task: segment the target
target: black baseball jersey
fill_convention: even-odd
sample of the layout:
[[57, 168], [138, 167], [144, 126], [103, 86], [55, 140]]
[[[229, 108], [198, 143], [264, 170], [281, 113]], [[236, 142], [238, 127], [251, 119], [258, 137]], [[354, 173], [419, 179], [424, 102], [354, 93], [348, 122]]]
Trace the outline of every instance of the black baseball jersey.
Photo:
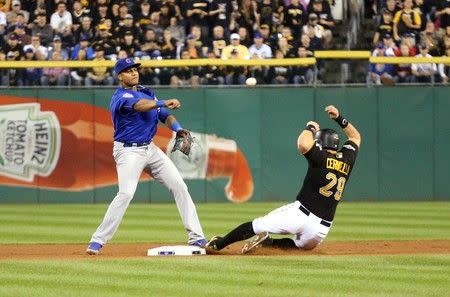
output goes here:
[[334, 217], [337, 205], [342, 197], [345, 186], [348, 180], [357, 156], [358, 150], [358, 146], [353, 142], [349, 140], [344, 143], [342, 148], [335, 154], [331, 153], [325, 149], [323, 149], [317, 143], [304, 155], [308, 161], [308, 170], [301, 189], [297, 196], [297, 200], [315, 215], [327, 221], [332, 221]]

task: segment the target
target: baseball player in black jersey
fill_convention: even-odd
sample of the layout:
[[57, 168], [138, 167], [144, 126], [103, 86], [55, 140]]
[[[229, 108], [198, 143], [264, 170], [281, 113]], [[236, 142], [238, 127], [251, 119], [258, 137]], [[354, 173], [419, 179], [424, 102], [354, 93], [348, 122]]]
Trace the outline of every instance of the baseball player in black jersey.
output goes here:
[[[282, 248], [298, 248], [308, 250], [315, 248], [324, 240], [332, 226], [337, 205], [342, 198], [343, 193], [356, 159], [361, 141], [361, 137], [357, 129], [342, 116], [337, 108], [331, 105], [325, 108], [331, 119], [335, 120], [343, 129], [348, 139], [339, 150], [339, 136], [333, 129], [320, 129], [319, 124], [313, 121], [308, 122], [305, 128], [298, 137], [297, 145], [299, 151], [308, 160], [308, 170], [301, 189], [295, 202], [283, 206], [274, 210], [266, 215], [240, 225], [223, 237], [215, 236], [206, 245], [207, 251], [212, 252], [220, 250], [233, 243], [256, 236], [242, 247], [242, 253], [246, 253], [260, 245]], [[294, 234], [294, 238], [271, 239], [270, 234]]]

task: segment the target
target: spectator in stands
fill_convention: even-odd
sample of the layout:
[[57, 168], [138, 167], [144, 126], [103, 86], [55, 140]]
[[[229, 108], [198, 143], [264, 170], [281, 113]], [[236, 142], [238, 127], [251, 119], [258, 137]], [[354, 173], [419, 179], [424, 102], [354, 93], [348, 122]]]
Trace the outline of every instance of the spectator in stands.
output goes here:
[[295, 39], [293, 35], [292, 34], [292, 30], [288, 27], [282, 27], [281, 30], [281, 36], [284, 37], [289, 45], [294, 46]]
[[416, 46], [415, 35], [412, 33], [405, 33], [402, 38], [401, 40], [401, 44], [405, 44], [409, 47], [411, 56], [415, 56], [417, 53]]
[[139, 55], [142, 56], [146, 56], [150, 57], [154, 51], [156, 51], [160, 52], [162, 44], [160, 40], [158, 40], [157, 36], [154, 30], [152, 29], [146, 29], [145, 34], [140, 46], [139, 51], [140, 51]]
[[268, 59], [272, 58], [272, 51], [270, 47], [266, 44], [264, 44], [264, 40], [261, 34], [262, 33], [257, 32], [254, 36], [254, 43], [250, 46], [249, 50], [249, 54], [251, 58], [266, 59]]
[[20, 24], [16, 24], [18, 25], [15, 25], [13, 30], [11, 34], [10, 32], [10, 35], [14, 33], [17, 37], [21, 45], [29, 44], [31, 41], [31, 36], [26, 33], [24, 25]]
[[240, 37], [240, 44], [241, 44], [247, 47], [251, 46], [252, 42], [251, 38], [249, 34], [249, 32], [246, 27], [241, 27], [238, 29], [238, 33]]
[[[450, 64], [439, 64], [438, 66], [438, 70], [441, 82], [445, 84], [448, 84], [450, 81]], [[450, 58], [450, 48], [447, 48], [445, 53], [445, 57]]]
[[[209, 65], [209, 66], [202, 67], [201, 74], [200, 83], [203, 85], [223, 85], [225, 82], [225, 75], [224, 68], [220, 66], [213, 65]], [[211, 60], [217, 59], [217, 57], [214, 50], [213, 49], [209, 49], [208, 51], [207, 58]]]
[[[313, 81], [314, 75], [312, 65], [308, 65], [304, 65], [293, 66], [292, 69], [292, 79], [294, 84], [304, 84], [311, 85]], [[297, 53], [297, 57], [299, 58], [303, 58], [312, 57], [313, 53], [307, 50], [304, 46], [300, 46], [298, 49]]]
[[202, 50], [203, 47], [207, 47], [208, 43], [207, 41], [207, 37], [206, 37], [203, 35], [201, 27], [197, 25], [192, 25], [194, 26], [191, 26], [190, 34], [189, 35], [193, 36], [193, 38], [195, 41], [195, 46]]
[[[269, 70], [268, 78], [271, 84], [288, 84], [291, 75], [290, 71], [290, 67], [286, 66], [271, 66]], [[275, 57], [275, 58], [280, 59], [286, 58], [281, 50], [276, 50]]]
[[222, 26], [218, 25], [213, 28], [213, 32], [212, 37], [210, 42], [211, 42], [208, 47], [212, 49], [215, 54], [216, 57], [221, 57], [222, 51], [226, 46], [225, 33], [224, 29]]
[[83, 7], [81, 3], [81, 0], [75, 0], [73, 2], [71, 14], [72, 14], [72, 31], [76, 31], [80, 26], [83, 18], [87, 16], [89, 16], [88, 10]]
[[136, 19], [141, 31], [145, 31], [146, 26], [150, 24], [151, 22], [151, 17], [150, 19], [151, 14], [150, 9], [150, 5], [148, 1], [149, 0], [145, 0], [141, 2], [140, 6], [140, 10], [138, 14]]
[[[267, 45], [263, 43], [262, 35], [258, 31], [254, 35], [254, 42], [249, 49], [250, 57], [252, 59], [268, 59], [272, 58], [272, 53], [271, 48]], [[268, 74], [269, 66], [257, 65], [259, 66], [249, 66], [249, 77], [255, 77], [258, 83], [265, 83]]]
[[376, 45], [385, 34], [393, 34], [393, 28], [392, 15], [390, 11], [388, 9], [384, 8], [382, 11], [382, 18], [381, 23], [377, 26], [377, 30], [375, 33], [373, 40], [373, 45]]
[[170, 30], [166, 29], [163, 34], [163, 39], [161, 47], [161, 56], [165, 59], [175, 59], [176, 57], [176, 51], [177, 47], [176, 40], [172, 37], [171, 32]]
[[418, 14], [421, 20], [421, 26], [419, 29], [419, 31], [421, 31], [425, 30], [427, 21], [427, 17], [425, 12], [424, 1], [425, 0], [414, 0], [413, 6], [413, 10]]
[[[184, 66], [182, 67], [178, 67], [174, 69], [174, 73], [171, 78], [170, 85], [175, 87], [180, 86], [187, 86], [189, 85], [194, 86], [198, 86], [200, 83], [200, 77], [201, 71], [199, 67], [190, 67]], [[181, 60], [187, 60], [191, 59], [190, 52], [184, 49], [181, 53]]]
[[2, 11], [0, 11], [0, 35], [4, 36], [3, 35], [5, 34], [7, 26], [6, 18], [6, 14]]
[[270, 46], [272, 50], [273, 53], [277, 46], [277, 37], [271, 34], [270, 27], [268, 24], [262, 24], [260, 27], [259, 32], [262, 36], [264, 40], [264, 43]]
[[175, 16], [174, 11], [173, 14], [171, 13], [169, 5], [167, 3], [163, 3], [160, 8], [159, 20], [159, 24], [164, 28], [165, 28], [170, 25], [170, 18]]
[[249, 59], [249, 52], [247, 47], [243, 45], [240, 44], [240, 38], [239, 34], [235, 33], [234, 33], [230, 35], [230, 40], [231, 44], [226, 46], [223, 50], [222, 53], [221, 58], [224, 59], [230, 59], [234, 58], [243, 59]]
[[148, 29], [152, 29], [156, 34], [159, 40], [162, 36], [164, 28], [160, 25], [159, 20], [159, 13], [157, 12], [153, 12], [151, 15], [150, 24], [145, 27]]
[[[28, 67], [24, 70], [23, 77], [23, 82], [25, 86], [38, 86], [40, 83], [40, 79], [41, 77], [43, 72], [42, 68], [32, 68]], [[32, 48], [29, 48], [25, 50], [25, 61], [34, 61], [36, 60], [35, 55]]]
[[209, 13], [209, 2], [206, 0], [191, 0], [189, 7], [186, 14], [189, 19], [190, 26], [196, 25], [200, 27], [202, 32], [202, 36], [207, 38], [209, 35], [208, 19]]
[[[437, 70], [437, 68], [436, 64], [432, 63], [413, 63], [411, 66], [412, 73], [414, 76], [416, 82], [425, 83], [431, 83], [435, 74], [436, 74]], [[432, 57], [428, 52], [429, 50], [426, 44], [419, 44], [418, 49], [419, 47], [419, 54], [415, 56], [417, 57]]]
[[287, 40], [288, 39], [283, 36], [278, 39], [278, 51], [282, 52], [283, 54], [283, 58], [288, 57], [290, 58], [295, 57], [296, 53], [294, 46], [289, 44]]
[[440, 21], [440, 24], [441, 28], [445, 28], [449, 26], [450, 26], [450, 1], [442, 0], [438, 0], [437, 3], [436, 17], [439, 17]]
[[306, 11], [303, 6], [300, 2], [299, 0], [293, 0], [290, 5], [287, 6], [285, 16], [285, 22], [284, 24], [292, 30], [294, 36], [297, 38], [300, 36], [302, 28], [306, 23], [307, 18], [307, 14]]
[[73, 48], [71, 55], [71, 60], [79, 60], [78, 56], [80, 53], [80, 51], [84, 51], [82, 55], [84, 55], [86, 60], [91, 60], [93, 59], [95, 55], [94, 51], [91, 46], [90, 48], [90, 43], [89, 39], [87, 35], [82, 35], [81, 34], [79, 43]]
[[[280, 10], [280, 3], [282, 8], [286, 5], [284, 4], [283, 0], [263, 0], [259, 2], [257, 2], [257, 12], [260, 16], [260, 21], [261, 25], [263, 23], [277, 26], [281, 24], [284, 19], [280, 19], [280, 12], [283, 12], [283, 9]], [[298, 29], [301, 29], [301, 25], [300, 28]]]
[[[392, 64], [379, 64], [369, 63], [369, 69], [367, 79], [367, 83], [370, 84], [382, 85], [380, 84], [392, 84], [394, 81], [395, 69]], [[379, 43], [371, 56], [377, 56], [381, 57], [385, 56], [385, 50], [383, 44]]]
[[[410, 63], [408, 64], [400, 64], [396, 65], [396, 75], [395, 80], [399, 83], [409, 83], [414, 82], [414, 78], [411, 71], [411, 65]], [[400, 57], [413, 57], [412, 53], [411, 55], [409, 47], [406, 44], [402, 44], [399, 51], [398, 51], [396, 55]]]
[[[50, 68], [44, 68], [43, 70], [43, 74], [40, 79], [41, 85], [44, 86], [54, 85], [59, 86], [63, 86], [67, 84], [68, 79], [70, 72], [68, 68], [60, 67], [52, 67]], [[48, 60], [55, 61], [60, 61], [62, 60], [61, 53], [57, 51], [53, 51], [52, 54], [51, 58]]]
[[64, 45], [70, 45], [71, 43], [72, 33], [71, 29], [72, 23], [72, 15], [67, 10], [66, 3], [62, 1], [57, 3], [57, 8], [55, 12], [51, 15], [50, 24], [53, 29], [61, 38]]
[[401, 10], [401, 9], [397, 4], [396, 0], [386, 0], [385, 6], [382, 8], [384, 8], [391, 13], [392, 16], [395, 16], [397, 12]]
[[395, 54], [398, 50], [398, 49], [394, 41], [393, 40], [392, 35], [388, 33], [386, 33], [383, 37], [383, 45], [385, 50], [384, 53], [385, 56], [394, 56], [397, 54]]
[[[249, 53], [248, 48], [240, 44], [240, 37], [238, 33], [234, 33], [230, 35], [231, 44], [225, 47], [222, 52], [221, 59], [249, 59]], [[227, 74], [225, 79], [227, 85], [236, 84], [245, 84], [246, 74], [247, 71], [245, 67], [240, 67], [228, 66], [226, 72]]]
[[229, 29], [230, 20], [232, 9], [232, 5], [231, 0], [215, 0], [210, 3], [209, 14], [211, 22], [212, 23], [214, 27], [219, 26], [220, 26], [225, 29]]
[[429, 49], [429, 53], [433, 56], [439, 56], [441, 55], [439, 38], [440, 39], [438, 35], [433, 22], [429, 20], [426, 24], [426, 26], [425, 30], [420, 33], [420, 43], [422, 44], [426, 44]]
[[27, 24], [30, 16], [30, 14], [29, 12], [22, 9], [21, 1], [17, 0], [13, 0], [11, 3], [11, 8], [13, 9], [7, 13], [6, 14], [6, 19], [8, 24], [15, 24], [16, 22], [16, 18], [18, 14], [22, 14], [24, 17], [25, 24], [26, 22]]
[[412, 33], [417, 35], [421, 27], [421, 17], [417, 12], [413, 10], [413, 4], [412, 0], [403, 0], [403, 9], [397, 12], [394, 17], [393, 22], [393, 26], [394, 38], [396, 41], [400, 40], [400, 36], [406, 33]]
[[127, 32], [132, 32], [130, 33], [138, 39], [141, 34], [140, 29], [134, 25], [133, 18], [132, 14], [127, 14], [124, 19], [115, 30], [115, 34], [114, 35], [117, 39], [116, 38], [116, 42], [120, 43], [123, 42], [124, 37]]
[[93, 27], [97, 26], [105, 20], [107, 19], [111, 20], [113, 19], [111, 11], [109, 9], [108, 5], [105, 3], [102, 3], [98, 4], [93, 14], [91, 12], [91, 15], [93, 15]]
[[331, 47], [332, 39], [332, 31], [335, 26], [335, 22], [331, 14], [331, 13], [330, 9], [328, 9], [323, 5], [324, 1], [322, 0], [313, 0], [312, 11], [311, 9], [310, 14], [314, 13], [317, 15], [318, 19], [318, 24], [322, 26], [324, 28], [323, 35], [323, 46], [327, 49]]
[[321, 40], [322, 41], [324, 34], [325, 29], [324, 29], [322, 25], [318, 24], [318, 18], [317, 14], [313, 13], [310, 13], [308, 17], [308, 21], [306, 25], [303, 26], [303, 33], [305, 33], [311, 38], [315, 37]]
[[42, 45], [46, 46], [50, 45], [51, 42], [53, 38], [53, 29], [47, 22], [47, 18], [45, 12], [39, 12], [37, 15], [35, 20], [31, 26], [31, 34], [34, 35], [38, 35], [40, 36]]
[[97, 28], [97, 34], [94, 40], [93, 46], [100, 45], [104, 50], [105, 57], [109, 59], [113, 59], [117, 57], [116, 47], [118, 46], [114, 39], [113, 34], [109, 33], [109, 29], [107, 25], [105, 24], [99, 24]]
[[[12, 68], [10, 69], [6, 69], [2, 70], [2, 75], [1, 82], [2, 80], [2, 85], [7, 86], [23, 86], [23, 77], [24, 69], [16, 69]], [[24, 60], [24, 54], [21, 48], [20, 49], [15, 49], [15, 50], [11, 48], [9, 51], [5, 51], [6, 53], [6, 61], [13, 61]], [[9, 40], [7, 45], [11, 45], [10, 44]]]
[[23, 60], [24, 58], [23, 46], [21, 44], [19, 38], [15, 33], [11, 33], [7, 39], [7, 43], [4, 47], [4, 52], [9, 61], [13, 61], [11, 60], [18, 61]]
[[82, 35], [88, 38], [88, 39], [91, 43], [93, 41], [95, 36], [95, 32], [92, 23], [92, 19], [88, 16], [84, 16], [81, 20], [81, 24], [78, 28], [78, 29], [74, 31], [74, 40], [77, 44], [80, 40], [80, 36]]
[[64, 48], [62, 47], [62, 43], [61, 38], [57, 35], [55, 35], [53, 39], [52, 46], [47, 49], [49, 49], [48, 56], [48, 57], [52, 57], [53, 53], [54, 52], [56, 51], [60, 53], [62, 60], [67, 60], [69, 59], [69, 55], [68, 51]]
[[130, 12], [129, 9], [127, 5], [127, 2], [123, 1], [121, 1], [118, 5], [117, 2], [113, 4], [112, 9], [113, 23], [115, 24], [119, 24], [124, 18], [125, 20], [126, 15], [131, 13]]
[[31, 49], [33, 53], [36, 60], [46, 60], [48, 57], [48, 49], [45, 47], [41, 45], [41, 40], [39, 35], [33, 35], [31, 38], [31, 43], [27, 45], [25, 45], [23, 49], [25, 53], [28, 49]]
[[119, 45], [120, 49], [125, 51], [129, 57], [133, 57], [138, 50], [139, 52], [139, 47], [136, 42], [132, 31], [126, 31], [121, 43]]
[[[84, 85], [84, 82], [86, 78], [87, 74], [88, 68], [83, 67], [74, 69], [70, 72], [71, 84], [78, 86]], [[77, 55], [76, 58], [77, 61], [86, 61], [87, 59], [87, 55], [86, 48], [84, 48], [79, 50]]]
[[180, 45], [184, 43], [185, 37], [186, 36], [184, 27], [183, 26], [178, 24], [178, 20], [176, 17], [172, 17], [170, 20], [170, 24], [166, 29], [170, 30], [171, 32], [172, 37], [176, 39], [177, 41], [177, 45]]
[[180, 54], [184, 51], [186, 51], [189, 53], [189, 57], [192, 59], [200, 58], [201, 57], [202, 51], [197, 42], [196, 41], [195, 37], [191, 34], [190, 33], [187, 37], [186, 43], [184, 47], [181, 49]]
[[[94, 67], [88, 70], [87, 75], [85, 81], [85, 86], [102, 85], [112, 85], [114, 81], [107, 67], [101, 67]], [[95, 57], [92, 61], [105, 61], [105, 52], [104, 48], [100, 45], [96, 45], [94, 49], [95, 51]]]

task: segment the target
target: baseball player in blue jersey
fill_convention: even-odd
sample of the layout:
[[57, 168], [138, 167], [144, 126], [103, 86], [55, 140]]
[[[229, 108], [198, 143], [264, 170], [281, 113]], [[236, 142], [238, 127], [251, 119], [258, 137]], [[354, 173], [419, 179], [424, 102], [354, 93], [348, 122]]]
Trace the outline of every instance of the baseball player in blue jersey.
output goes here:
[[116, 231], [129, 204], [133, 197], [141, 174], [143, 170], [149, 173], [158, 181], [165, 185], [173, 195], [184, 226], [188, 233], [188, 245], [204, 246], [207, 242], [204, 237], [203, 231], [197, 215], [196, 208], [189, 193], [188, 189], [176, 167], [167, 155], [151, 141], [157, 130], [157, 125], [160, 120], [179, 135], [184, 133], [189, 135], [189, 131], [183, 129], [174, 116], [169, 113], [167, 109], [177, 109], [181, 106], [178, 99], [158, 100], [152, 90], [138, 85], [139, 79], [138, 67], [141, 66], [130, 58], [118, 60], [115, 65], [115, 72], [121, 86], [116, 90], [111, 99], [110, 108], [114, 125], [114, 141], [113, 154], [116, 164], [118, 176], [119, 191], [109, 206], [102, 222], [93, 235], [87, 249], [88, 254], [95, 255], [99, 253], [101, 249], [112, 237]]

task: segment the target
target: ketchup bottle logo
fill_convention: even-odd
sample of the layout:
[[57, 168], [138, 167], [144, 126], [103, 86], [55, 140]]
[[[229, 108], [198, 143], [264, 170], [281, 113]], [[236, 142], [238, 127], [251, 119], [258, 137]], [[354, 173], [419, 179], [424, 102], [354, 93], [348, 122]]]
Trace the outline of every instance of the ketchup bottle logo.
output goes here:
[[[62, 191], [84, 191], [117, 184], [116, 165], [112, 157], [113, 127], [109, 111], [91, 104], [43, 99], [0, 95], [0, 185], [41, 188]], [[227, 178], [228, 182], [224, 190], [225, 196], [232, 202], [245, 202], [251, 198], [254, 188], [253, 178], [247, 160], [235, 141], [231, 139], [220, 138], [214, 135], [192, 132], [196, 140], [192, 149], [192, 153], [187, 159], [184, 155], [170, 154], [175, 133], [161, 124], [152, 142], [169, 155], [185, 179], [212, 179]], [[140, 180], [151, 180], [151, 176], [143, 174]]]

